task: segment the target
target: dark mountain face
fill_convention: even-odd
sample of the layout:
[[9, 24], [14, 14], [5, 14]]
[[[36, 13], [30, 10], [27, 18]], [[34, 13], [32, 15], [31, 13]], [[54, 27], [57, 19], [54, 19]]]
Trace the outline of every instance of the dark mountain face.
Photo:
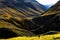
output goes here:
[[19, 36], [11, 30], [6, 28], [1, 28], [0, 31], [0, 36], [1, 40], [3, 38], [7, 39], [8, 38]]
[[[32, 31], [33, 33], [35, 33], [35, 34], [42, 34], [51, 31], [51, 30], [54, 30], [54, 31], [60, 31], [60, 22], [59, 22], [59, 19], [60, 17], [55, 14], [52, 15], [49, 15], [49, 16], [43, 16], [43, 17], [34, 18], [34, 19], [32, 19], [32, 21], [25, 20], [25, 23], [27, 26], [26, 26], [27, 28], [24, 29], [26, 29]], [[27, 25], [28, 24], [28, 25]]]
[[[27, 20], [24, 21], [26, 26], [27, 25], [26, 27], [28, 28], [24, 28], [31, 31], [34, 32], [35, 34], [42, 34], [46, 32], [54, 30], [53, 31], [60, 31], [60, 22], [59, 21], [60, 21], [60, 1], [54, 5], [54, 6], [50, 8], [47, 12], [42, 15], [46, 14], [47, 16], [37, 17], [32, 19], [31, 21]], [[55, 10], [55, 9], [57, 9]], [[49, 14], [49, 15], [48, 15]], [[28, 24], [28, 25], [27, 25]]]

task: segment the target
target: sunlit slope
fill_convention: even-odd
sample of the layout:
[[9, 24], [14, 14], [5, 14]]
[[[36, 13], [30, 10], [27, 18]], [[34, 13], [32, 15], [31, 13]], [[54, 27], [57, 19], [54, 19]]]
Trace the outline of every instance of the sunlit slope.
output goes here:
[[[2, 1], [0, 1], [0, 29], [2, 29], [2, 28], [6, 28], [17, 34], [17, 36], [35, 36], [35, 34], [29, 31], [21, 28], [24, 28], [24, 25], [21, 24], [23, 23], [23, 20], [25, 20], [25, 19], [31, 19], [39, 15], [40, 16], [40, 14], [39, 14], [41, 12], [37, 11], [31, 8], [31, 7], [28, 7], [26, 4], [25, 6], [27, 6], [27, 9], [23, 8], [24, 7], [24, 4], [22, 5], [20, 3], [17, 3], [18, 5], [15, 4], [15, 2], [14, 2], [12, 0], [10, 1], [7, 0], [6, 2], [5, 0]], [[21, 25], [22, 25], [22, 26]]]
[[44, 35], [40, 37], [40, 40], [60, 40], [60, 33], [56, 34], [50, 35]]
[[1, 40], [60, 40], [60, 33], [56, 33], [58, 34], [48, 35], [41, 35], [40, 37], [34, 36], [36, 37], [17, 37], [6, 39], [0, 39]]
[[[25, 19], [32, 18], [32, 17], [37, 17], [37, 16], [40, 16], [41, 13], [42, 13], [42, 11], [39, 11], [42, 10], [42, 9], [37, 8], [37, 6], [40, 6], [30, 2], [29, 3], [27, 3], [22, 0], [22, 1], [21, 0], [18, 2], [14, 0], [9, 0], [9, 1], [8, 0], [4, 0], [0, 2], [1, 5], [0, 5], [1, 14], [2, 12], [6, 13], [7, 12], [7, 14], [11, 15], [12, 16], [16, 17], [17, 16], [21, 17], [21, 18], [25, 18]], [[43, 6], [42, 4], [41, 6]], [[35, 6], [32, 5], [35, 5]], [[18, 13], [16, 14], [16, 13]], [[35, 6], [36, 6], [36, 7]], [[2, 9], [2, 10], [1, 9]], [[39, 9], [39, 10], [38, 9]]]
[[[60, 33], [56, 34], [50, 35], [45, 35], [38, 37], [27, 37], [29, 38], [25, 37], [17, 37], [16, 40], [19, 39], [17, 40], [60, 40]], [[10, 38], [12, 39], [8, 39], [11, 40], [15, 40], [15, 38]], [[24, 38], [25, 39], [23, 39], [23, 38]]]
[[28, 36], [31, 35], [29, 36], [34, 35], [33, 33], [23, 29], [19, 28], [12, 24], [6, 21], [2, 20], [0, 20], [0, 30], [1, 28], [5, 28], [9, 29], [18, 35], [22, 36], [26, 35], [24, 36]]
[[[41, 12], [37, 11], [26, 5], [26, 3], [24, 4], [23, 3], [19, 3], [13, 0], [10, 0], [10, 1], [7, 0], [7, 1], [5, 0], [0, 1], [0, 30], [1, 28], [7, 28], [7, 29], [10, 29], [11, 31], [15, 32], [17, 35], [19, 35], [19, 36], [29, 36], [29, 35], [32, 36], [32, 35], [36, 35], [34, 33], [30, 32], [27, 29], [26, 32], [25, 32], [25, 30], [19, 28], [23, 28], [24, 25], [22, 25], [23, 20], [28, 19], [35, 17], [38, 15], [40, 16], [40, 14], [39, 14]], [[24, 6], [28, 8], [25, 9]], [[16, 5], [16, 4], [18, 4]], [[15, 3], [16, 2], [16, 3]], [[17, 23], [18, 22], [18, 23]], [[22, 26], [21, 26], [22, 25]], [[28, 32], [27, 31], [28, 31]], [[24, 32], [25, 32], [25, 33]], [[27, 32], [27, 33], [26, 32]], [[32, 33], [32, 34], [31, 33]]]

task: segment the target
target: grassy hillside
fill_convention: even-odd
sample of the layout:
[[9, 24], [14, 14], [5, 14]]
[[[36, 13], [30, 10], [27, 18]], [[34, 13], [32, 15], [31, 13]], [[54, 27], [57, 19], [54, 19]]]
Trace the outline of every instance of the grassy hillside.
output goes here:
[[[4, 40], [3, 38], [5, 38], [5, 40], [43, 40], [44, 39], [44, 40], [55, 40], [55, 39], [58, 39], [59, 40], [60, 39], [60, 1], [56, 4], [50, 8], [49, 10], [42, 14], [41, 13], [40, 11], [35, 10], [31, 8], [28, 8], [28, 10], [25, 9], [20, 7], [17, 7], [18, 8], [11, 6], [10, 5], [13, 5], [9, 3], [9, 5], [6, 4], [4, 5], [5, 2], [0, 2], [1, 6], [0, 6], [0, 39]], [[52, 33], [52, 34], [49, 34], [49, 33], [45, 34], [46, 32], [49, 32], [49, 31], [59, 31], [58, 33], [55, 34]], [[41, 34], [43, 34], [42, 36]], [[39, 38], [38, 36], [40, 36]], [[57, 38], [55, 38], [56, 36]], [[53, 39], [54, 37], [55, 39]], [[9, 39], [6, 39], [9, 38]], [[28, 10], [30, 10], [28, 11]], [[8, 32], [8, 31], [10, 31]], [[15, 35], [13, 36], [13, 35]], [[15, 5], [15, 4], [14, 4]], [[21, 5], [21, 4], [20, 4]], [[55, 10], [56, 9], [56, 10]], [[48, 35], [47, 35], [48, 34]], [[52, 34], [53, 34], [53, 35]], [[47, 38], [48, 38], [48, 39]]]

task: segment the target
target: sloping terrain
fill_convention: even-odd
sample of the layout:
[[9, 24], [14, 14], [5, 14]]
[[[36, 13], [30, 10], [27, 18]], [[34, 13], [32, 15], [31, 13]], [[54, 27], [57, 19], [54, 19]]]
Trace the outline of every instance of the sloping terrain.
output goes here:
[[[4, 38], [5, 37], [5, 38], [10, 38], [11, 35], [12, 37], [16, 37], [16, 36], [33, 36], [36, 35], [33, 33], [29, 31], [21, 28], [24, 28], [24, 25], [22, 24], [24, 19], [24, 20], [28, 18], [31, 16], [32, 19], [32, 16], [37, 16], [38, 15], [37, 13], [41, 13], [29, 7], [30, 4], [33, 7], [30, 3], [28, 4], [28, 3], [25, 3], [23, 1], [20, 1], [24, 3], [20, 3], [15, 1], [15, 0], [10, 0], [8, 1], [8, 0], [3, 0], [3, 1], [0, 1], [0, 29], [4, 31], [0, 31], [0, 34], [1, 35], [0, 38]], [[10, 30], [11, 32], [10, 33], [7, 31]], [[12, 36], [15, 33], [15, 35], [14, 36]], [[26, 7], [28, 7], [27, 9]], [[6, 30], [5, 32], [4, 30]], [[16, 5], [16, 4], [18, 4]], [[27, 11], [27, 10], [29, 10]], [[26, 18], [26, 17], [28, 17]], [[16, 3], [15, 2], [16, 2]], [[27, 4], [27, 5], [26, 5]], [[24, 7], [25, 6], [25, 7]], [[32, 13], [33, 13], [33, 14]], [[6, 32], [7, 32], [7, 33]], [[13, 32], [13, 33], [12, 32]], [[9, 33], [9, 34], [8, 34]], [[12, 33], [12, 34], [11, 33]]]
[[[42, 11], [39, 11], [43, 9], [39, 9], [36, 7], [32, 5], [32, 3], [26, 3], [25, 2], [20, 0], [21, 1], [9, 0], [9, 1], [7, 0], [0, 1], [0, 35], [1, 35], [0, 38], [5, 38], [6, 37], [6, 38], [16, 37], [16, 36], [27, 36], [27, 37], [31, 37], [31, 36], [40, 36], [41, 34], [44, 34], [45, 35], [45, 33], [50, 31], [60, 31], [60, 1], [53, 6], [47, 11], [44, 14]], [[39, 6], [35, 4], [33, 5]], [[20, 2], [23, 2], [23, 3], [20, 3]], [[43, 6], [43, 5], [40, 5], [40, 6]], [[10, 35], [13, 35], [10, 37]], [[10, 33], [8, 31], [10, 31]], [[53, 34], [53, 32], [52, 33]], [[4, 34], [6, 34], [4, 35]], [[56, 9], [56, 10], [55, 10]], [[15, 34], [14, 33], [15, 33]], [[47, 34], [48, 34], [48, 33]], [[13, 34], [14, 34], [14, 35]], [[3, 36], [2, 35], [3, 35]], [[7, 35], [7, 36], [6, 35]], [[2, 37], [1, 37], [2, 36]]]
[[[29, 23], [29, 25], [31, 28], [32, 26], [31, 31], [37, 34], [41, 34], [49, 31], [60, 31], [60, 21], [59, 23], [60, 19], [60, 1], [58, 2], [48, 10], [44, 13], [40, 15], [42, 16], [40, 17], [38, 17], [34, 18], [30, 21], [31, 25]], [[32, 27], [34, 26], [34, 28]], [[56, 9], [56, 10], [55, 11], [55, 9]], [[25, 22], [25, 24], [26, 24], [26, 23]], [[28, 23], [27, 22], [27, 24], [28, 24]], [[33, 26], [32, 25], [33, 23]], [[33, 28], [33, 29], [32, 30], [32, 28]], [[39, 33], [39, 31], [40, 31], [40, 32]]]

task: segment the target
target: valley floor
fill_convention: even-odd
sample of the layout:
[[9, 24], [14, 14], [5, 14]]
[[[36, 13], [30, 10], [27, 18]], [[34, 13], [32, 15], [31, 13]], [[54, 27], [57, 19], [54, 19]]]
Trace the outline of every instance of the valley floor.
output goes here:
[[38, 36], [34, 37], [18, 37], [6, 39], [0, 39], [1, 40], [60, 40], [60, 33], [56, 34], [50, 35], [41, 35], [39, 38]]

